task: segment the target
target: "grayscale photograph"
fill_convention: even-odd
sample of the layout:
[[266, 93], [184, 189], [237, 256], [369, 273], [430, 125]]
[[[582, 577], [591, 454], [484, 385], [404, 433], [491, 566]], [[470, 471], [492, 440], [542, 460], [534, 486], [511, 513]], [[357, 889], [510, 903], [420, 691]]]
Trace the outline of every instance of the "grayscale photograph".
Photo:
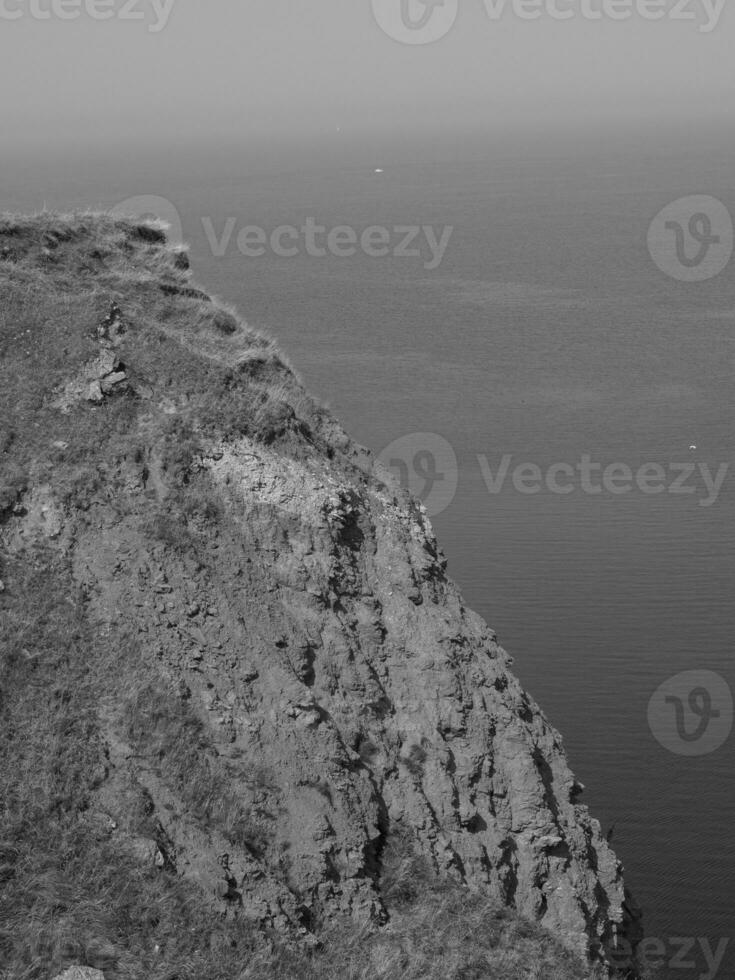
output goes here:
[[147, 0], [0, 0], [0, 980], [735, 980], [735, 9], [723, 0]]

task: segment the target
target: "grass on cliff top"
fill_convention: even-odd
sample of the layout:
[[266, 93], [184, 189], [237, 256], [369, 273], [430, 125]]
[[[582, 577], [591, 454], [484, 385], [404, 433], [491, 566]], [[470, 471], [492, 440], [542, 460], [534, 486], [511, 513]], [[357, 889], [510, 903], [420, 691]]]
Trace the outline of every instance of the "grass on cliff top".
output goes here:
[[[48, 455], [51, 443], [67, 442], [76, 454], [94, 456], [127, 412], [129, 420], [142, 410], [164, 410], [185, 419], [207, 436], [229, 438], [245, 435], [270, 443], [295, 430], [319, 429], [327, 414], [308, 396], [272, 339], [251, 329], [233, 310], [210, 297], [193, 283], [185, 251], [168, 245], [163, 234], [154, 224], [95, 214], [59, 215], [43, 214], [25, 218], [0, 216], [0, 452], [14, 444], [17, 468]], [[101, 352], [98, 328], [115, 302], [121, 311], [124, 325], [116, 350], [131, 382], [125, 393], [107, 397], [102, 405], [80, 403], [63, 413], [54, 404], [62, 387]]]

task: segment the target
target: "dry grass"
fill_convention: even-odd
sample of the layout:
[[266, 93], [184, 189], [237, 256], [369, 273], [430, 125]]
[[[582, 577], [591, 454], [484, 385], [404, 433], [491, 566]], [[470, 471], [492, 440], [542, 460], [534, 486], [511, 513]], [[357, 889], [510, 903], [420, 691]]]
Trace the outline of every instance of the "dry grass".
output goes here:
[[200, 895], [170, 875], [135, 863], [101, 830], [90, 809], [96, 790], [106, 779], [106, 761], [97, 708], [107, 693], [99, 679], [118, 654], [95, 636], [84, 621], [82, 598], [67, 587], [69, 570], [39, 552], [34, 565], [20, 567], [6, 561], [2, 571], [9, 588], [3, 599], [3, 628], [0, 649], [0, 785], [0, 977], [4, 980], [44, 980], [74, 961], [103, 969], [108, 978], [195, 976], [233, 977], [256, 938], [243, 925], [230, 927], [226, 951], [211, 955], [211, 938], [221, 935], [221, 924]]
[[138, 392], [152, 391], [172, 400], [180, 415], [190, 418], [204, 433], [245, 434], [271, 442], [283, 434], [296, 417], [290, 401], [307, 410], [315, 409], [271, 339], [253, 331], [230, 308], [211, 299], [191, 282], [191, 272], [179, 266], [179, 250], [167, 246], [148, 225], [91, 214], [68, 216], [46, 214], [28, 218], [0, 218], [0, 356], [5, 370], [0, 391], [0, 444], [11, 418], [16, 437], [30, 459], [36, 457], [47, 433], [60, 442], [77, 433], [76, 443], [90, 449], [104, 443], [121, 409], [119, 396], [91, 412], [87, 406], [66, 416], [49, 408], [55, 388], [98, 354], [97, 328], [115, 301], [123, 312], [126, 330], [118, 349]]
[[129, 696], [125, 705], [126, 738], [134, 750], [154, 764], [160, 777], [172, 788], [193, 818], [204, 827], [217, 829], [233, 844], [245, 847], [255, 855], [261, 855], [271, 842], [270, 825], [257, 817], [242, 791], [237, 790], [237, 784], [218, 759], [202, 722], [183, 699], [160, 683], [156, 685], [145, 684]]

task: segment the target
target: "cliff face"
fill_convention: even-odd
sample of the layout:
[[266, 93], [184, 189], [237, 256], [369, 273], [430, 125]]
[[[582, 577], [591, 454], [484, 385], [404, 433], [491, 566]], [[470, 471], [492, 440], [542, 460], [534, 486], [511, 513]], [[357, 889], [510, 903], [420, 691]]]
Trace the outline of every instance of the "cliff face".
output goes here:
[[[558, 735], [509, 670], [512, 662], [488, 627], [462, 603], [421, 505], [404, 494], [310, 397], [270, 343], [190, 285], [186, 259], [151, 226], [93, 216], [0, 224], [0, 269], [17, 332], [4, 337], [3, 359], [15, 367], [4, 383], [0, 543], [8, 563], [51, 551], [61, 562], [86, 618], [115, 658], [99, 666], [116, 680], [97, 707], [106, 747], [89, 812], [139, 858], [195, 881], [224, 912], [302, 934], [342, 914], [379, 924], [387, 920], [380, 882], [386, 843], [400, 834], [442, 874], [548, 927], [568, 948], [601, 962], [628, 929], [621, 867], [584, 805]], [[147, 836], [127, 816], [133, 794], [147, 809]]]

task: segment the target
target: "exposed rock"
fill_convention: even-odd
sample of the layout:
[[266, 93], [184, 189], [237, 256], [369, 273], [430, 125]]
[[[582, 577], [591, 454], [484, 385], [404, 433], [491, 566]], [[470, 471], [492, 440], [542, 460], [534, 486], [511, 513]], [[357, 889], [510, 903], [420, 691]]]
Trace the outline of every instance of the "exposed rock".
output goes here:
[[117, 384], [118, 385], [127, 380], [127, 374], [123, 371], [116, 371], [118, 372], [113, 372], [103, 378], [100, 383], [100, 386], [104, 394], [109, 394]]
[[[53, 400], [52, 405], [67, 414], [82, 400], [97, 404], [101, 404], [107, 396], [126, 387], [127, 375], [116, 352], [107, 342], [108, 335], [100, 342], [100, 354], [85, 365], [80, 375], [64, 385]], [[114, 321], [114, 326], [119, 321]]]
[[73, 966], [57, 976], [54, 980], [105, 980], [104, 974], [101, 971], [87, 967]]
[[125, 326], [122, 311], [117, 302], [113, 302], [107, 315], [101, 322], [98, 327], [97, 332], [98, 339], [102, 342], [114, 342], [119, 340], [120, 336], [125, 333]]
[[18, 519], [7, 527], [5, 537], [8, 546], [18, 550], [42, 542], [52, 541], [60, 538], [63, 532], [69, 530], [63, 511], [55, 497], [52, 488], [47, 482], [35, 487], [25, 495], [23, 505], [17, 504], [13, 509], [13, 514]]
[[98, 404], [103, 403], [104, 397], [100, 380], [90, 381], [86, 397], [88, 401]]
[[[626, 931], [621, 868], [594, 819], [575, 800], [580, 788], [568, 768], [560, 738], [509, 670], [510, 659], [485, 624], [467, 609], [444, 571], [445, 563], [423, 509], [395, 488], [372, 480], [349, 482], [345, 471], [311, 449], [301, 460], [243, 438], [209, 446], [204, 466], [226, 507], [226, 531], [199, 551], [206, 572], [193, 583], [176, 552], [151, 548], [134, 515], [115, 522], [74, 522], [72, 557], [75, 577], [89, 596], [91, 616], [109, 623], [124, 612], [125, 624], [158, 646], [157, 659], [218, 734], [217, 741], [232, 746], [271, 774], [266, 804], [278, 813], [277, 832], [290, 854], [288, 887], [279, 878], [268, 854], [254, 864], [251, 852], [209, 832], [203, 835], [153, 771], [134, 769], [155, 802], [162, 828], [176, 847], [178, 871], [201, 882], [219, 902], [255, 910], [262, 924], [300, 923], [298, 894], [325, 917], [347, 915], [378, 923], [385, 917], [378, 888], [380, 852], [392, 827], [407, 827], [437, 869], [542, 922], [575, 950], [596, 957]], [[159, 845], [147, 840], [132, 844], [144, 864], [156, 863]], [[110, 756], [113, 773], [131, 767], [123, 745]], [[229, 850], [233, 877], [222, 880], [216, 854]], [[31, 495], [26, 537], [37, 527], [38, 501]], [[154, 568], [161, 602], [149, 602], [150, 568]], [[257, 807], [258, 793], [234, 777], [241, 793]], [[118, 570], [120, 552], [134, 557], [132, 567]], [[181, 637], [198, 631], [185, 655]], [[185, 598], [195, 584], [197, 600]]]
[[125, 841], [124, 845], [128, 852], [142, 864], [159, 868], [163, 868], [165, 864], [165, 857], [155, 840], [139, 837], [132, 837]]
[[[511, 660], [486, 624], [468, 609], [451, 579], [424, 508], [374, 468], [369, 452], [354, 445], [327, 412], [314, 406], [292, 373], [261, 339], [219, 328], [202, 304], [181, 303], [181, 297], [202, 298], [199, 290], [161, 283], [151, 275], [149, 297], [173, 307], [119, 332], [122, 310], [113, 303], [101, 334], [69, 370], [69, 379], [45, 394], [51, 420], [114, 420], [101, 445], [88, 447], [84, 507], [63, 482], [79, 473], [37, 467], [18, 518], [0, 526], [0, 544], [14, 554], [31, 554], [40, 543], [64, 556], [88, 620], [124, 657], [132, 645], [144, 655], [140, 686], [164, 683], [164, 693], [141, 725], [146, 734], [186, 714], [185, 736], [206, 759], [202, 773], [218, 772], [203, 803], [165, 775], [166, 746], [146, 756], [111, 702], [99, 707], [108, 753], [94, 805], [124, 827], [125, 788], [134, 782], [146, 799], [146, 829], [114, 830], [115, 837], [140, 860], [196, 882], [224, 915], [245, 915], [261, 925], [301, 935], [311, 921], [331, 922], [346, 916], [377, 927], [387, 919], [381, 894], [382, 856], [392, 835], [407, 833], [436, 870], [550, 928], [569, 948], [601, 963], [630, 928], [621, 865], [579, 796], [582, 788], [569, 770], [560, 737], [510, 671]], [[143, 374], [148, 379], [145, 399], [135, 389], [97, 411], [85, 399], [101, 402]], [[126, 253], [120, 289], [136, 280], [127, 273], [136, 252]], [[168, 322], [192, 306], [192, 322]]]

